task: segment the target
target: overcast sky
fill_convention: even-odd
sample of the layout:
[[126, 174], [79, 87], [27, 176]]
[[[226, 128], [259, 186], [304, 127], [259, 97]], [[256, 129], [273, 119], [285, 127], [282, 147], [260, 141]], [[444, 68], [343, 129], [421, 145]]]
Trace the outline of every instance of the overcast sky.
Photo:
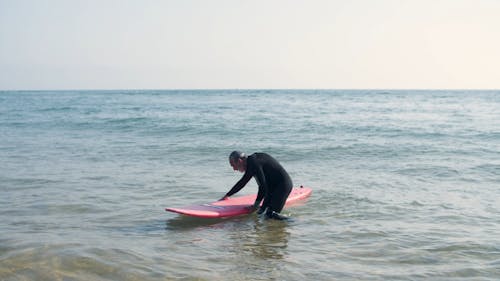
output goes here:
[[124, 0], [0, 0], [0, 89], [200, 89], [253, 88], [402, 89], [500, 89], [500, 0], [302, 0], [253, 0], [249, 1], [227, 0], [130, 1]]

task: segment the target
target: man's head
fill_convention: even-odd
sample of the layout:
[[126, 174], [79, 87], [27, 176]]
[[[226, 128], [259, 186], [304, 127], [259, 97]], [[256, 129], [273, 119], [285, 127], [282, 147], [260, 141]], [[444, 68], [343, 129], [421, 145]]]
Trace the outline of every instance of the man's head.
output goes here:
[[246, 170], [246, 160], [247, 156], [243, 152], [239, 151], [233, 151], [229, 156], [229, 161], [230, 165], [234, 168], [232, 169], [236, 171], [245, 172]]

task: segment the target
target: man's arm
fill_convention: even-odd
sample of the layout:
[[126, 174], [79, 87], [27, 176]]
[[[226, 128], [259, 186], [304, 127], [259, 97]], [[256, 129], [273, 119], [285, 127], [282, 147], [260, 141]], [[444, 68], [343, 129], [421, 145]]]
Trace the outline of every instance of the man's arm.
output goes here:
[[243, 176], [231, 189], [222, 199], [229, 197], [238, 192], [245, 186], [252, 177], [252, 174], [251, 174], [248, 169]]

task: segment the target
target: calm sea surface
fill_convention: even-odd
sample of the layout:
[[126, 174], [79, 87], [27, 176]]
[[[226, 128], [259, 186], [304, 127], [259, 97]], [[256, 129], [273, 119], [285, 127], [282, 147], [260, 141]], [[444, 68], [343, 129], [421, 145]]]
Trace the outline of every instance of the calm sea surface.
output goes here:
[[[500, 91], [376, 91], [201, 90], [197, 91], [86, 91], [0, 92], [0, 280], [500, 280]], [[216, 200], [226, 193], [242, 174], [233, 172], [227, 161], [228, 154], [235, 148], [250, 153], [260, 151], [274, 155], [289, 172], [295, 184], [313, 188], [313, 195], [303, 204], [283, 211], [294, 219], [287, 222], [266, 220], [255, 215], [219, 220], [194, 219], [165, 212], [164, 208]], [[239, 194], [249, 194], [258, 191], [253, 179]]]

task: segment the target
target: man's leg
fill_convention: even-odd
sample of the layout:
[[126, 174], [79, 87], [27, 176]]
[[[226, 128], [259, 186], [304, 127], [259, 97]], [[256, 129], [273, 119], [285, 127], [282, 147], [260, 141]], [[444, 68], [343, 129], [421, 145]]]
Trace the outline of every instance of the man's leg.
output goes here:
[[274, 195], [269, 202], [269, 206], [266, 215], [269, 218], [277, 219], [282, 220], [287, 218], [279, 214], [283, 208], [290, 193], [292, 189], [291, 187], [287, 186], [281, 186], [281, 187], [274, 191]]

